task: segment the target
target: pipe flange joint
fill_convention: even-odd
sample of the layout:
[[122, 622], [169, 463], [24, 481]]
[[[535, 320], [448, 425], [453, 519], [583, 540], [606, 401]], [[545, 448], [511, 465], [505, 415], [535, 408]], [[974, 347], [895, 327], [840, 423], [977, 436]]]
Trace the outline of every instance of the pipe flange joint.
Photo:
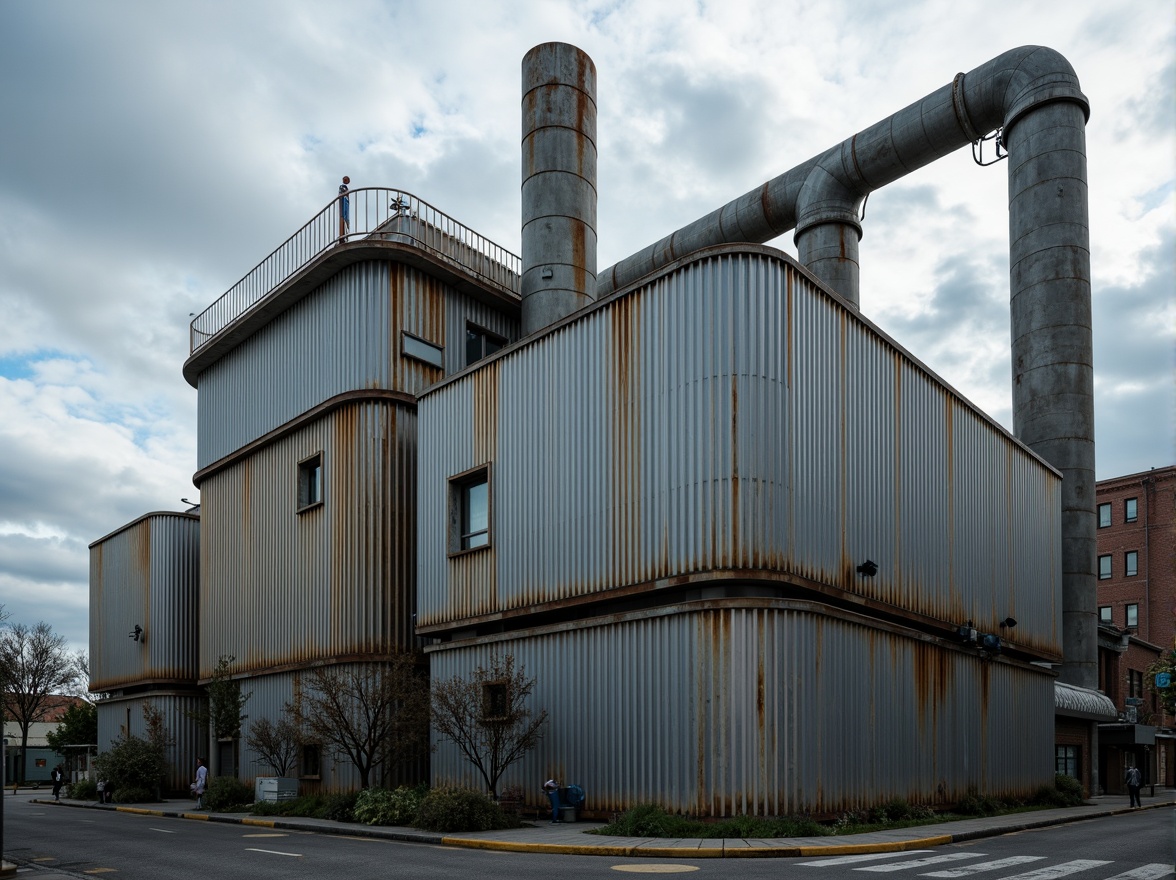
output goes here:
[[851, 227], [860, 241], [863, 235], [863, 228], [860, 222], [857, 209], [852, 205], [827, 205], [807, 210], [797, 219], [794, 235], [794, 244], [798, 244], [802, 234], [819, 225], [832, 224], [842, 225]]
[[978, 132], [967, 110], [964, 94], [964, 84], [965, 76], [964, 72], [958, 72], [953, 80], [951, 93], [953, 112], [961, 129], [971, 142], [975, 142], [983, 138], [983, 133]]
[[1082, 110], [1085, 121], [1089, 122], [1090, 112], [1089, 100], [1079, 88], [1075, 77], [1045, 82], [1023, 91], [1007, 110], [1003, 125], [1007, 144], [1008, 133], [1017, 121], [1033, 110], [1050, 103], [1061, 102], [1069, 102], [1078, 104]]

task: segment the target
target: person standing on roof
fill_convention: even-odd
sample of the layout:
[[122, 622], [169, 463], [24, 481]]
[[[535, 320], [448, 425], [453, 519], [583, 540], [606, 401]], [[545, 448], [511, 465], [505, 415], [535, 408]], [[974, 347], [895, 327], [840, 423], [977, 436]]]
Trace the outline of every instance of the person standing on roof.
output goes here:
[[349, 186], [350, 180], [349, 176], [343, 176], [342, 181], [338, 188], [339, 196], [339, 241], [344, 241], [349, 231]]

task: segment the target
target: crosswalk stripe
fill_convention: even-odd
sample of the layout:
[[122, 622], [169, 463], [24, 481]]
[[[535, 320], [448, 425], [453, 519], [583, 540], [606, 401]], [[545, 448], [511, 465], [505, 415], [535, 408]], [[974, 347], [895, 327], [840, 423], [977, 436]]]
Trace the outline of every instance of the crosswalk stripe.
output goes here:
[[1003, 878], [1000, 880], [1050, 880], [1104, 865], [1111, 864], [1110, 860], [1074, 860], [1068, 862], [1041, 868], [1036, 870]]
[[941, 871], [924, 873], [920, 876], [942, 878], [958, 878], [986, 871], [999, 869], [1044, 859], [1044, 856], [1015, 856], [993, 861], [973, 864], [953, 869]]
[[1172, 865], [1156, 863], [1152, 863], [1118, 874], [1106, 880], [1157, 880], [1166, 876], [1170, 876], [1175, 873]]
[[920, 852], [928, 852], [932, 850], [909, 850], [904, 852], [880, 853], [861, 855], [854, 855], [821, 859], [817, 861], [798, 863], [800, 865], [821, 867], [837, 865], [841, 865], [903, 857]]
[[910, 861], [867, 866], [853, 869], [859, 871], [882, 872], [890, 872], [922, 867], [933, 864], [985, 857], [985, 853], [965, 852], [957, 852], [922, 858]]

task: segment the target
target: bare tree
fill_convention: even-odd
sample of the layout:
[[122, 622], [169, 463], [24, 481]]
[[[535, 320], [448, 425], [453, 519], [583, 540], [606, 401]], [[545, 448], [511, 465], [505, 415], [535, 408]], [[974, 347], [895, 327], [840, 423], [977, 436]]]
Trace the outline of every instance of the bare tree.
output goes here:
[[469, 679], [458, 677], [434, 685], [432, 695], [433, 726], [438, 735], [453, 742], [467, 759], [481, 774], [489, 790], [497, 800], [497, 784], [505, 770], [537, 745], [542, 736], [541, 729], [547, 718], [547, 711], [543, 710], [533, 717], [527, 703], [535, 684], [535, 678], [527, 679], [521, 666], [516, 669], [513, 654], [502, 657], [492, 656], [489, 668], [477, 667]]
[[32, 723], [41, 721], [51, 702], [50, 698], [71, 688], [78, 674], [75, 657], [67, 650], [64, 637], [54, 633], [49, 624], [42, 622], [33, 627], [16, 622], [0, 633], [0, 676], [3, 680], [5, 708], [9, 717], [17, 723], [21, 732], [21, 745], [16, 772], [23, 777], [29, 730]]
[[276, 724], [265, 718], [255, 721], [250, 728], [245, 740], [248, 747], [257, 753], [261, 762], [269, 767], [279, 776], [284, 777], [289, 775], [296, 765], [301, 741], [300, 731], [288, 712], [284, 711]]
[[346, 758], [358, 771], [363, 789], [370, 786], [373, 773], [385, 770], [394, 763], [419, 757], [428, 748], [428, 684], [418, 671], [416, 657], [402, 653], [386, 662], [372, 662], [343, 668], [321, 667], [312, 670], [301, 694], [287, 709], [298, 720], [303, 742], [323, 744], [338, 758]]

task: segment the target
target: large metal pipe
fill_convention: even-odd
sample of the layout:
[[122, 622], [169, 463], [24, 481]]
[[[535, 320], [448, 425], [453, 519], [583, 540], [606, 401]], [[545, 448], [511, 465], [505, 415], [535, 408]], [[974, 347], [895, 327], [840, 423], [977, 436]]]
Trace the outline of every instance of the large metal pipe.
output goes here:
[[522, 332], [528, 335], [593, 302], [596, 290], [597, 208], [596, 73], [592, 60], [581, 50], [565, 43], [544, 43], [529, 50], [522, 62], [522, 273], [520, 287], [522, 299]]
[[1063, 473], [1063, 681], [1086, 688], [1097, 688], [1095, 595], [1094, 432], [1088, 217], [1084, 126], [1090, 110], [1071, 65], [1058, 53], [1045, 47], [1021, 47], [998, 56], [913, 104], [683, 228], [601, 273], [597, 297], [621, 288], [698, 249], [722, 243], [766, 242], [793, 228], [800, 261], [855, 307], [859, 301], [858, 249], [861, 201], [871, 192], [1001, 126], [1009, 158], [1011, 302], [1014, 431], [1017, 437]]

